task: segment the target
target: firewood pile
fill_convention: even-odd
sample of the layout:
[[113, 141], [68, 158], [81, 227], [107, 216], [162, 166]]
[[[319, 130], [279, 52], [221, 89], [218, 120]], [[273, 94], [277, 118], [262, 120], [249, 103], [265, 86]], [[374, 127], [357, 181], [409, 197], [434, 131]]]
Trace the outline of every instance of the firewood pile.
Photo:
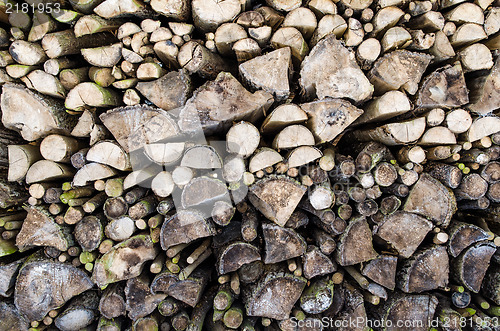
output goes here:
[[500, 330], [500, 168], [500, 0], [491, 0], [197, 0], [30, 0], [22, 1], [0, 0], [0, 70], [2, 127], [0, 137], [0, 330], [98, 330], [102, 331], [235, 330]]

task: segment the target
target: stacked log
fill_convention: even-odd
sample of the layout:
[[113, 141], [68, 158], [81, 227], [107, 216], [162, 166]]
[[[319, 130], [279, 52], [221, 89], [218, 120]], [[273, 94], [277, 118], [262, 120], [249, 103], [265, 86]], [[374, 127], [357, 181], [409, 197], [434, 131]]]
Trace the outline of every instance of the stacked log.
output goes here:
[[500, 110], [499, 1], [310, 0], [222, 1], [188, 0], [108, 0], [39, 2], [28, 0], [24, 4], [0, 3], [0, 72], [2, 124], [0, 131], [0, 308], [1, 330], [315, 330], [466, 330], [495, 330], [500, 312], [500, 226]]

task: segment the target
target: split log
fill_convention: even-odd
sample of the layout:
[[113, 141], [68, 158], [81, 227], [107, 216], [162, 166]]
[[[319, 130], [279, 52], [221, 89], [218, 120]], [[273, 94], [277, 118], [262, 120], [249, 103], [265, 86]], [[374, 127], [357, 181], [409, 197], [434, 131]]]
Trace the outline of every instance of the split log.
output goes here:
[[189, 243], [197, 239], [214, 235], [215, 231], [214, 227], [210, 220], [206, 219], [198, 212], [191, 210], [181, 210], [164, 222], [161, 229], [160, 238], [160, 242], [162, 249], [166, 250], [171, 247], [180, 244]]
[[396, 275], [397, 257], [392, 256], [388, 255], [379, 255], [379, 256], [370, 261], [363, 265], [361, 273], [377, 283], [391, 290], [394, 290], [396, 283]]
[[470, 103], [467, 107], [472, 111], [479, 114], [486, 114], [491, 112], [499, 107], [498, 101], [497, 91], [494, 87], [495, 83], [500, 79], [500, 62], [497, 58], [493, 67], [486, 76], [482, 75], [477, 78], [472, 79], [469, 83], [470, 93], [469, 92], [470, 99]]
[[341, 133], [360, 116], [364, 113], [362, 110], [354, 106], [347, 101], [339, 99], [330, 99], [326, 100], [315, 101], [310, 103], [302, 104], [299, 106], [309, 115], [308, 126], [315, 137], [318, 144], [331, 141], [337, 137]]
[[409, 259], [404, 262], [398, 275], [398, 288], [407, 293], [418, 293], [434, 289], [446, 287], [448, 283], [449, 265], [449, 259], [445, 247], [439, 245], [434, 247], [429, 248], [418, 251]]
[[124, 283], [118, 283], [110, 285], [106, 288], [101, 297], [99, 303], [99, 311], [105, 318], [112, 319], [122, 316], [126, 315], [126, 308], [124, 292]]
[[424, 173], [413, 187], [403, 208], [404, 211], [416, 213], [417, 214], [431, 219], [436, 225], [446, 227], [449, 225], [452, 216], [456, 209], [456, 201], [455, 197], [449, 189], [431, 176]]
[[314, 139], [313, 135], [305, 126], [296, 124], [298, 125], [292, 125], [287, 127], [281, 131], [275, 137], [273, 141], [273, 147], [278, 150], [283, 149], [290, 149], [295, 148], [301, 146], [309, 146], [314, 145]]
[[438, 69], [424, 79], [418, 94], [418, 99], [416, 104], [420, 107], [424, 108], [445, 107], [459, 107], [465, 104], [469, 101], [467, 88], [463, 74], [461, 65], [457, 63], [453, 66], [449, 65]]
[[[413, 96], [418, 90], [418, 83], [432, 58], [427, 54], [411, 52], [403, 50], [398, 50], [389, 53], [377, 60], [370, 71], [368, 77], [370, 81], [373, 85], [377, 94], [381, 94], [391, 90], [396, 90], [402, 88]], [[393, 69], [396, 64], [398, 69]], [[399, 74], [394, 75], [395, 71]]]
[[266, 252], [264, 260], [265, 264], [275, 263], [299, 256], [306, 252], [306, 244], [303, 238], [298, 234], [294, 230], [275, 225], [264, 223], [262, 226], [264, 238], [266, 245]]
[[88, 82], [83, 82], [74, 87], [68, 94], [65, 101], [65, 107], [71, 110], [80, 111], [84, 110], [87, 107], [113, 107], [121, 104], [121, 98], [113, 90], [102, 87], [94, 83]]
[[[2, 121], [6, 128], [12, 129], [19, 132], [24, 139], [30, 141], [36, 140], [45, 136], [51, 133], [64, 133], [69, 134], [76, 122], [64, 109], [64, 107], [56, 100], [46, 97], [42, 98], [40, 95], [25, 88], [20, 85], [12, 84], [5, 84], [2, 89], [1, 104], [3, 116]], [[23, 100], [23, 107], [19, 108], [19, 100]], [[39, 112], [40, 116], [31, 116], [35, 111]]]
[[289, 79], [291, 71], [291, 53], [290, 48], [286, 47], [255, 58], [240, 64], [239, 69], [240, 74], [242, 77], [252, 89], [261, 89], [272, 94], [278, 101], [287, 99], [290, 93], [289, 83]]
[[346, 266], [368, 261], [378, 256], [374, 250], [372, 244], [372, 236], [365, 218], [363, 217], [352, 218], [345, 230], [340, 236], [335, 254], [336, 261], [342, 266]]
[[[382, 305], [376, 308], [375, 316], [379, 317], [384, 325], [394, 325], [398, 321], [408, 321], [406, 323], [410, 323], [410, 321], [422, 321], [422, 323], [417, 326], [412, 326], [411, 329], [422, 331], [427, 330], [438, 305], [438, 300], [433, 296], [424, 294], [418, 295], [406, 295], [401, 293], [397, 293]], [[398, 328], [394, 326], [387, 329], [394, 330]], [[412, 307], [412, 309], [407, 309], [407, 307]]]
[[288, 178], [284, 177], [271, 177], [262, 180], [252, 185], [249, 189], [249, 199], [252, 204], [269, 219], [275, 222], [280, 226], [284, 226], [290, 217], [300, 201], [306, 190], [304, 186], [300, 185]]
[[134, 321], [140, 318], [148, 315], [154, 311], [159, 303], [166, 298], [166, 294], [153, 294], [149, 286], [149, 281], [146, 276], [130, 278], [127, 282], [124, 290], [126, 309], [129, 317]]
[[426, 122], [424, 117], [420, 117], [409, 121], [392, 123], [387, 124], [371, 129], [357, 130], [352, 133], [358, 140], [365, 141], [377, 141], [390, 146], [408, 144], [414, 142], [420, 138], [424, 132]]
[[[333, 36], [327, 36], [314, 47], [301, 65], [301, 73], [300, 84], [306, 95], [311, 98], [316, 95], [321, 99], [326, 97], [339, 98], [347, 98], [352, 100], [356, 103], [360, 103], [370, 98], [373, 92], [373, 88], [368, 80], [350, 55], [349, 51]], [[344, 79], [347, 74], [353, 80], [345, 84]], [[325, 63], [325, 58], [330, 60]]]
[[15, 293], [14, 302], [20, 313], [25, 316], [31, 321], [40, 321], [50, 310], [58, 308], [66, 303], [66, 301], [83, 292], [90, 289], [93, 285], [91, 280], [85, 272], [70, 265], [45, 259], [38, 253], [29, 257], [20, 269], [15, 288]]
[[377, 224], [373, 231], [376, 238], [383, 240], [391, 247], [396, 250], [399, 255], [405, 258], [411, 257], [426, 236], [428, 232], [432, 230], [433, 224], [424, 218], [412, 213], [401, 211], [397, 211], [385, 217], [381, 223]]
[[[253, 94], [244, 89], [242, 85], [229, 73], [222, 73], [217, 76], [216, 81], [208, 82], [193, 93], [193, 97], [189, 99], [184, 107], [180, 110], [179, 121], [179, 126], [182, 132], [192, 132], [198, 130], [200, 126], [206, 134], [214, 133], [228, 127], [232, 121], [245, 120], [252, 122], [261, 117], [264, 111], [268, 109], [273, 99], [269, 93], [262, 91], [258, 91]], [[212, 104], [219, 104], [215, 113]]]
[[246, 311], [249, 316], [259, 316], [271, 318], [275, 318], [281, 320], [287, 318], [291, 312], [293, 306], [300, 296], [306, 284], [306, 280], [300, 277], [296, 277], [288, 274], [274, 273], [269, 273], [260, 281], [256, 288], [252, 293], [246, 304]]
[[309, 245], [306, 252], [302, 257], [303, 270], [304, 278], [311, 279], [317, 276], [326, 275], [335, 272], [337, 269], [336, 265], [324, 254], [317, 248], [319, 247]]
[[480, 289], [483, 278], [490, 263], [490, 260], [495, 250], [495, 246], [489, 242], [479, 242], [463, 250], [459, 256], [451, 261], [451, 267], [450, 267], [452, 279], [458, 282], [472, 292], [477, 293]]

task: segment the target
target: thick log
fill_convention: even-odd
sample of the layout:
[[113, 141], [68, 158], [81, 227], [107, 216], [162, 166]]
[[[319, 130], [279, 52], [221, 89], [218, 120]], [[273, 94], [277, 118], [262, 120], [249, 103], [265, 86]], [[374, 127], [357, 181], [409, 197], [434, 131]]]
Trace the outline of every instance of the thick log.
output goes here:
[[166, 250], [171, 247], [180, 244], [189, 243], [199, 238], [201, 238], [215, 235], [215, 231], [214, 226], [210, 220], [203, 217], [203, 215], [196, 211], [192, 210], [181, 210], [164, 222], [161, 229], [160, 237], [160, 241], [162, 249]]
[[74, 296], [92, 288], [93, 284], [91, 280], [85, 272], [70, 265], [49, 260], [43, 258], [39, 253], [35, 253], [24, 263], [19, 272], [15, 288], [15, 294], [14, 301], [16, 306], [21, 314], [26, 316], [28, 320], [33, 321], [41, 320], [50, 310], [58, 308], [63, 305]]

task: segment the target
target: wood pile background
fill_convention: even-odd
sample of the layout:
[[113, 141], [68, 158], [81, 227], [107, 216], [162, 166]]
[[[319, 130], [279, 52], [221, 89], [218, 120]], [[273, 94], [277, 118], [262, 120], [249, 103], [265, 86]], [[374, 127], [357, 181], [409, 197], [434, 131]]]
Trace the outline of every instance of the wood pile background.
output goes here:
[[0, 139], [0, 330], [246, 330], [500, 330], [500, 152], [500, 0], [146, 0], [30, 0], [22, 1], [0, 0], [0, 72], [2, 125]]

